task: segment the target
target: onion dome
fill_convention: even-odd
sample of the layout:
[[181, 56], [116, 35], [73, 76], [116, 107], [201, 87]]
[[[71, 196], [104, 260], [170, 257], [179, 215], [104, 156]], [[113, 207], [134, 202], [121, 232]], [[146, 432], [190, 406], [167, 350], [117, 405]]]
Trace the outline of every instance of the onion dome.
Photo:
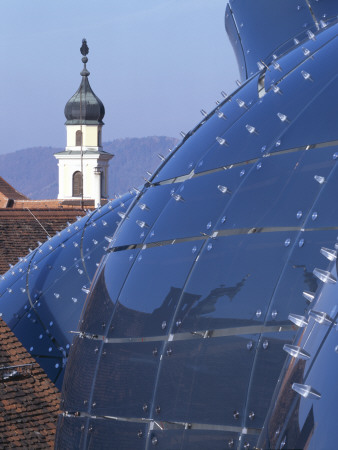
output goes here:
[[80, 74], [82, 76], [82, 80], [78, 90], [76, 92], [66, 104], [64, 112], [67, 120], [65, 125], [96, 125], [103, 124], [102, 120], [105, 113], [105, 109], [102, 102], [94, 93], [89, 83], [88, 78], [90, 74], [86, 67], [88, 60], [87, 55], [89, 51], [86, 40], [83, 38], [80, 50], [83, 56], [82, 61], [84, 65], [83, 69]]

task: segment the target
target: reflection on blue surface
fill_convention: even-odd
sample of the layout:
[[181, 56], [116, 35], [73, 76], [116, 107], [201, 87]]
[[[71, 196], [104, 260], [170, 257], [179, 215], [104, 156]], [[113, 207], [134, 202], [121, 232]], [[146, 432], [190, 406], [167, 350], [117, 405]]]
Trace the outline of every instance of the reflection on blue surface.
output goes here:
[[264, 68], [263, 60], [267, 65], [274, 59], [274, 55], [279, 57], [292, 49], [295, 44], [294, 38], [301, 43], [307, 42], [310, 29], [314, 35], [319, 29], [325, 29], [331, 21], [336, 19], [338, 10], [336, 2], [329, 0], [300, 0], [295, 3], [293, 0], [275, 0], [273, 3], [267, 0], [256, 2], [249, 0], [230, 0], [226, 11], [225, 22], [229, 37], [237, 57], [242, 81], [258, 71], [261, 64]]
[[[115, 234], [92, 286], [80, 324], [80, 337], [76, 338], [70, 356], [63, 388], [64, 410], [72, 412], [60, 417], [56, 444], [61, 449], [65, 442], [86, 448], [98, 443], [104, 446], [108, 441], [119, 448], [224, 448], [255, 448], [262, 430], [283, 366], [291, 360], [283, 345], [296, 345], [306, 339], [305, 351], [311, 353], [309, 346], [318, 354], [322, 342], [329, 342], [328, 334], [334, 327], [325, 314], [336, 317], [338, 311], [327, 310], [323, 299], [319, 311], [311, 311], [313, 298], [321, 288], [322, 279], [328, 279], [322, 248], [334, 248], [337, 235], [337, 208], [334, 201], [337, 190], [337, 103], [328, 99], [336, 93], [337, 23], [299, 30], [299, 16], [309, 17], [309, 9], [299, 12], [298, 19], [290, 22], [300, 41], [278, 42], [279, 50], [260, 71], [221, 103], [182, 141], [138, 194]], [[302, 417], [303, 440], [317, 414], [316, 404], [303, 410], [296, 393], [288, 384], [288, 394], [283, 397], [285, 411], [270, 412], [270, 428], [277, 433], [272, 442], [283, 448], [283, 422], [293, 407]], [[319, 392], [322, 387], [312, 360], [291, 361], [287, 375], [298, 386], [308, 378]], [[303, 336], [289, 314], [300, 316], [302, 324], [308, 323]], [[72, 434], [70, 423], [77, 429], [86, 417], [87, 421], [79, 438]], [[295, 4], [288, 1], [286, 7], [292, 10]], [[247, 56], [246, 61], [250, 67], [253, 57]], [[279, 416], [280, 431], [274, 426]]]
[[121, 219], [118, 213], [127, 209], [131, 201], [131, 194], [111, 202], [71, 224], [60, 233], [40, 246], [6, 273], [1, 279], [0, 288], [0, 310], [2, 317], [27, 349], [37, 360], [57, 386], [61, 387], [64, 370], [73, 336], [71, 332], [77, 330], [79, 320], [86, 296], [86, 291], [89, 287], [100, 261], [108, 246], [107, 238], [115, 232], [118, 223]]
[[[337, 438], [337, 433], [335, 424], [337, 395], [336, 380], [336, 375], [338, 367], [337, 350], [337, 321], [338, 317], [337, 300], [337, 283], [320, 283], [310, 307], [315, 313], [309, 312], [308, 319], [308, 325], [300, 330], [295, 340], [295, 344], [307, 353], [307, 358], [289, 357], [277, 387], [258, 446], [276, 448], [283, 446], [287, 448], [307, 448], [311, 449], [324, 448], [334, 448]], [[337, 272], [336, 261], [329, 263], [322, 256], [320, 266], [328, 271], [334, 279], [337, 279]], [[292, 388], [296, 384], [300, 389]]]
[[171, 155], [166, 163], [155, 176], [153, 181], [157, 183], [166, 180], [189, 174], [194, 169], [197, 173], [200, 169], [204, 171], [203, 164], [203, 156], [212, 149], [220, 147], [226, 152], [226, 146], [222, 146], [215, 138], [223, 136], [226, 131], [242, 117], [247, 110], [258, 100], [257, 85], [257, 77], [236, 91], [214, 110], [212, 115], [196, 131], [193, 135], [182, 143]]

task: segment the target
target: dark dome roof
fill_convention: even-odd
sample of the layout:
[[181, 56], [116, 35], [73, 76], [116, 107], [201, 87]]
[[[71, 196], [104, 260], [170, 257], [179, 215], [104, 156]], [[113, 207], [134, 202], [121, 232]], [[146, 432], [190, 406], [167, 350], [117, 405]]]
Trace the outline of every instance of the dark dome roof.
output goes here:
[[[65, 125], [76, 125], [80, 124], [93, 125], [103, 124], [102, 120], [105, 114], [105, 109], [101, 100], [96, 96], [92, 90], [87, 77], [88, 77], [89, 73], [87, 70], [80, 73], [84, 74], [79, 88], [77, 91], [66, 104], [64, 112], [67, 120]], [[83, 102], [80, 109], [80, 99]]]

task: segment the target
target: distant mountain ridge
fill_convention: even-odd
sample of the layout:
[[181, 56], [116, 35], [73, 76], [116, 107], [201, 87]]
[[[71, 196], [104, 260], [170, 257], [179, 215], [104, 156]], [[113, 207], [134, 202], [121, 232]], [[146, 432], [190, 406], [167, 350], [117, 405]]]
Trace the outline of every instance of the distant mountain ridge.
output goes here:
[[[154, 136], [150, 137], [117, 139], [103, 144], [103, 149], [115, 155], [110, 162], [109, 177], [109, 196], [125, 193], [131, 186], [138, 186], [144, 183], [144, 178], [147, 170], [153, 172], [160, 163], [157, 153], [168, 155], [168, 149], [174, 147], [178, 141], [174, 138], [161, 136]], [[53, 199], [58, 197], [58, 169], [57, 162], [53, 155], [64, 149], [48, 147], [35, 147], [21, 150], [11, 153], [0, 155], [0, 175], [17, 190], [31, 199]]]

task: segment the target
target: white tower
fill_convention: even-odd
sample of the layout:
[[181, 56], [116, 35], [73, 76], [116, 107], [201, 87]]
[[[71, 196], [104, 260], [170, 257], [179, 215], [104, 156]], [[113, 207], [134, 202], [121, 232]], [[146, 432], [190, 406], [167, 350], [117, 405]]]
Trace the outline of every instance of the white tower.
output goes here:
[[89, 51], [86, 40], [83, 38], [81, 50], [83, 57], [81, 61], [85, 64], [81, 73], [82, 79], [79, 89], [66, 104], [65, 109], [67, 136], [67, 144], [65, 151], [54, 154], [58, 161], [59, 173], [59, 199], [88, 200], [94, 200], [95, 207], [101, 203], [101, 199], [108, 197], [108, 172], [109, 160], [115, 156], [102, 150], [102, 122], [105, 112], [104, 105], [91, 89], [88, 79], [90, 73], [85, 66], [88, 61], [87, 55]]

